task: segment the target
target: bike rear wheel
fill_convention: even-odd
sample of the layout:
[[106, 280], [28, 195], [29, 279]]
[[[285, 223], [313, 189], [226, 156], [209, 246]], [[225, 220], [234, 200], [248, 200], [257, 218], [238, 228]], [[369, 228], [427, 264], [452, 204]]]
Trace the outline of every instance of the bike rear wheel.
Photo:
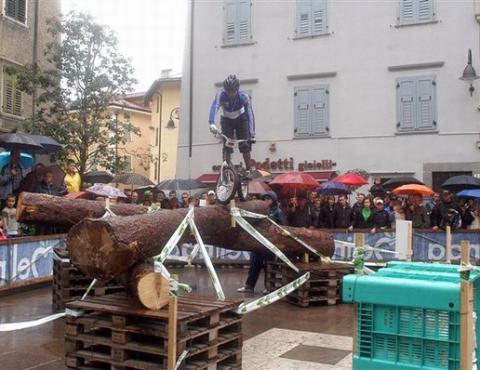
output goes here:
[[234, 169], [226, 165], [221, 171], [217, 180], [215, 191], [217, 199], [220, 203], [224, 204], [228, 204], [234, 198], [239, 186], [239, 181], [238, 176]]
[[248, 199], [248, 179], [239, 179], [238, 184], [238, 194], [240, 201], [247, 201]]

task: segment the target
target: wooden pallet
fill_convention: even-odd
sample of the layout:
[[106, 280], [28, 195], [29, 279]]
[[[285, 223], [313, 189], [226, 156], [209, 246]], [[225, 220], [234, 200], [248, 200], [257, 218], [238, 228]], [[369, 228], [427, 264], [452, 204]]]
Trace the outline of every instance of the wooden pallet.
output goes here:
[[303, 307], [308, 307], [312, 305], [334, 305], [341, 302], [341, 281], [344, 276], [353, 272], [353, 267], [349, 265], [339, 264], [323, 264], [319, 262], [313, 262], [307, 263], [299, 262], [294, 264], [299, 270], [298, 274], [282, 262], [271, 261], [267, 263], [266, 276], [266, 290], [273, 291], [290, 282], [307, 272], [310, 272], [310, 279], [298, 289], [291, 293], [285, 298], [287, 302]]
[[[52, 304], [55, 310], [61, 310], [65, 309], [65, 304], [70, 301], [77, 299], [83, 296], [93, 279], [80, 272], [74, 265], [70, 263], [67, 249], [57, 249], [53, 252], [63, 260], [54, 259], [53, 264], [52, 295]], [[91, 295], [100, 296], [124, 291], [124, 287], [114, 281], [106, 283], [97, 281], [90, 293]]]
[[[158, 311], [149, 310], [134, 302], [122, 293], [118, 293], [101, 297], [89, 297], [84, 300], [67, 303], [67, 308], [84, 312], [80, 317], [67, 316], [65, 334], [66, 366], [75, 369], [136, 369], [140, 370], [153, 369], [165, 369], [167, 364], [168, 330], [168, 306]], [[187, 348], [188, 353], [180, 368], [189, 370], [200, 369], [241, 369], [242, 333], [242, 317], [234, 312], [241, 300], [219, 301], [208, 298], [188, 295], [178, 299], [177, 357]]]
[[[216, 259], [212, 259], [211, 261], [213, 265], [217, 268], [224, 269], [229, 269], [248, 268], [250, 264], [250, 260], [238, 260]], [[171, 260], [166, 259], [165, 266], [168, 268], [183, 268], [188, 262]], [[204, 260], [194, 259], [191, 264], [197, 268], [206, 268]]]

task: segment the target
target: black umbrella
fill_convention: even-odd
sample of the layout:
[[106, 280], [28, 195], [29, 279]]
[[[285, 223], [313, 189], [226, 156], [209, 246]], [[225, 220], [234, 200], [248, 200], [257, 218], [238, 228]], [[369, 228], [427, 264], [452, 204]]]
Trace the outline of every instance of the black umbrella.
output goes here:
[[63, 149], [63, 145], [62, 145], [52, 138], [48, 136], [38, 135], [29, 135], [36, 143], [42, 145], [43, 149], [42, 153], [46, 154], [53, 153], [59, 151]]
[[106, 171], [93, 171], [86, 173], [83, 177], [83, 181], [92, 184], [97, 183], [101, 183], [106, 184], [111, 182], [114, 177], [110, 172]]
[[208, 188], [205, 184], [199, 181], [192, 179], [173, 179], [171, 180], [165, 180], [159, 183], [156, 188], [159, 190], [168, 190], [183, 191], [187, 191], [202, 188]]
[[5, 133], [0, 135], [0, 146], [6, 149], [15, 150], [23, 150], [33, 152], [43, 152], [44, 150], [43, 146], [35, 141], [30, 135], [23, 134], [17, 133]]
[[441, 188], [449, 190], [456, 192], [467, 189], [480, 189], [480, 179], [471, 176], [463, 175], [455, 176], [450, 178], [444, 182], [441, 186]]
[[116, 176], [110, 181], [113, 183], [118, 183], [128, 185], [134, 185], [143, 186], [154, 185], [154, 183], [144, 176], [134, 173], [125, 173]]
[[404, 176], [406, 177], [397, 177], [389, 179], [389, 180], [382, 184], [383, 187], [388, 190], [392, 190], [400, 186], [411, 184], [425, 185], [424, 183], [414, 177]]

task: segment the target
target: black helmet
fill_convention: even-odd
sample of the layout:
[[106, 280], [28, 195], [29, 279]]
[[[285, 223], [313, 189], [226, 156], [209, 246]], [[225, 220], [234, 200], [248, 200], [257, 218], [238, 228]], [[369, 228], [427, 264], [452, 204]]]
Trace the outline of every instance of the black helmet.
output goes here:
[[235, 75], [229, 75], [224, 81], [223, 85], [225, 90], [234, 90], [232, 89], [238, 90], [240, 85], [240, 82]]

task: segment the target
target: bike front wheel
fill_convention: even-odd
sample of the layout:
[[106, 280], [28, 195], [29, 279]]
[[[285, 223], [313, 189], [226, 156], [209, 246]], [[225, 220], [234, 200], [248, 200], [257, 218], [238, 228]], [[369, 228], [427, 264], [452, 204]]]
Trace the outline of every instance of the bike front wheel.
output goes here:
[[238, 176], [236, 172], [230, 167], [224, 167], [219, 176], [216, 185], [215, 191], [217, 199], [220, 203], [224, 204], [228, 204], [235, 196], [237, 190], [238, 182]]

